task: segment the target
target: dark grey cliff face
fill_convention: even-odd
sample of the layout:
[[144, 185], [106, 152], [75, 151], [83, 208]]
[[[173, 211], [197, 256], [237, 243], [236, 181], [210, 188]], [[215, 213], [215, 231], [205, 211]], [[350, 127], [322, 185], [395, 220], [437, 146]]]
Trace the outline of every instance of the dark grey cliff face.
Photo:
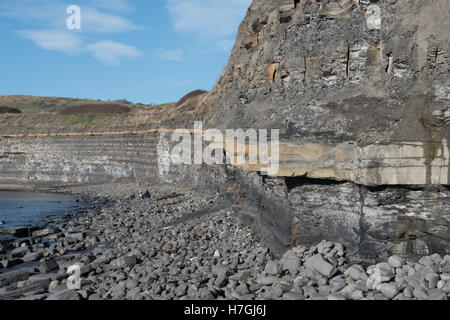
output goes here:
[[448, 17], [449, 5], [447, 0], [425, 1], [401, 0], [369, 1], [337, 0], [311, 1], [307, 0], [268, 0], [254, 1], [240, 27], [238, 37], [227, 67], [207, 102], [213, 109], [205, 117], [212, 127], [240, 128], [280, 128], [288, 141], [331, 143], [353, 141], [363, 145], [374, 143], [389, 143], [395, 141], [440, 141], [444, 137], [449, 138], [447, 124], [450, 120], [449, 41], [448, 30], [450, 26]]
[[268, 178], [254, 173], [240, 174], [239, 194], [236, 209], [252, 221], [256, 231], [264, 242], [277, 256], [290, 247], [303, 244], [312, 245], [321, 239], [331, 239], [345, 243], [349, 251], [356, 256], [368, 261], [387, 258], [391, 253], [406, 257], [418, 257], [430, 253], [448, 254], [450, 250], [449, 244], [450, 192], [449, 188], [444, 186], [433, 187], [417, 186], [390, 186], [368, 187], [348, 182], [339, 182], [301, 178]]
[[[317, 180], [298, 177], [268, 178], [253, 174], [241, 176], [239, 209], [251, 216], [260, 235], [275, 252], [281, 252], [291, 245], [309, 243], [325, 238], [343, 242], [363, 258], [382, 257], [394, 252], [403, 255], [420, 255], [426, 252], [449, 253], [449, 188], [438, 183], [431, 187], [430, 166], [439, 152], [447, 168], [450, 161], [445, 150], [450, 140], [450, 122], [449, 35], [449, 2], [444, 0], [428, 1], [396, 0], [375, 1], [329, 0], [316, 1], [300, 0], [254, 0], [241, 27], [227, 67], [206, 102], [211, 111], [203, 116], [210, 127], [229, 128], [281, 128], [282, 140], [299, 145], [307, 143], [332, 145], [346, 143], [364, 146], [414, 142], [423, 145], [424, 166], [428, 166], [421, 186], [386, 186], [383, 178], [378, 180], [379, 186], [368, 187], [346, 181]], [[381, 147], [377, 162], [394, 157]], [[418, 165], [406, 174], [412, 175], [420, 170]], [[450, 176], [450, 171], [443, 169], [444, 175]], [[380, 166], [375, 161], [368, 166]]]

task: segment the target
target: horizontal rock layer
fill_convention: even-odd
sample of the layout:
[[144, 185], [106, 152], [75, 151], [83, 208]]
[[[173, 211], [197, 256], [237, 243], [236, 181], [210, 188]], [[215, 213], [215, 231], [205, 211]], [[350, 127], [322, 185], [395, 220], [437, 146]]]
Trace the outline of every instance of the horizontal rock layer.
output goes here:
[[[449, 144], [444, 140], [441, 144], [437, 143], [409, 142], [385, 145], [377, 144], [362, 147], [346, 143], [334, 145], [311, 144], [297, 145], [290, 143], [281, 143], [279, 149], [279, 169], [275, 176], [282, 177], [306, 177], [314, 179], [330, 179], [342, 181], [351, 181], [363, 185], [371, 186], [380, 185], [448, 185], [450, 180], [449, 167]], [[242, 166], [245, 170], [252, 171], [267, 167], [260, 164], [251, 165], [247, 164]], [[246, 151], [247, 157], [249, 150], [247, 146]]]
[[[27, 176], [40, 182], [69, 183], [97, 183], [111, 180], [149, 178], [155, 178], [159, 162], [158, 145], [161, 135], [174, 132], [170, 129], [156, 129], [145, 132], [125, 133], [121, 132], [89, 133], [71, 133], [49, 136], [37, 135], [3, 138], [4, 143], [0, 144], [0, 169], [3, 165], [3, 182], [13, 184], [15, 180], [21, 184], [29, 182]], [[313, 144], [298, 145], [291, 143], [281, 142], [278, 149], [279, 169], [273, 176], [282, 177], [305, 177], [315, 179], [329, 179], [341, 181], [350, 181], [366, 186], [387, 185], [449, 185], [449, 143], [444, 139], [441, 143], [407, 142], [397, 144], [357, 146], [348, 142], [335, 145]], [[222, 144], [213, 143], [209, 145], [224, 150], [228, 156], [234, 154], [233, 163], [247, 171], [265, 171], [267, 165], [259, 163], [250, 164], [249, 154], [252, 149], [259, 154], [263, 148], [253, 148], [247, 144], [243, 145], [238, 143], [227, 145], [225, 137]], [[246, 164], [238, 163], [238, 155], [243, 156]], [[267, 154], [273, 156], [269, 141]], [[136, 173], [143, 169], [146, 174]], [[20, 163], [20, 168], [12, 169]]]

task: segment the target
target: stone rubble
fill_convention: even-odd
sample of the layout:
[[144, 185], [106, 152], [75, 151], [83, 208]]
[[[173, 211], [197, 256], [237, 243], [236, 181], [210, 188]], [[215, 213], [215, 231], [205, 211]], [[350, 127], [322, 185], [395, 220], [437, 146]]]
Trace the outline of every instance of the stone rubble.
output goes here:
[[[200, 194], [195, 191], [180, 192], [176, 197], [166, 197], [163, 189], [152, 191], [151, 199], [132, 200], [123, 194], [93, 199], [89, 208], [78, 212], [73, 216], [53, 221], [54, 225], [35, 233], [29, 238], [19, 238], [3, 244], [0, 259], [5, 269], [0, 269], [0, 299], [39, 300], [139, 300], [176, 299], [279, 300], [406, 300], [415, 299], [448, 300], [450, 296], [450, 256], [441, 257], [437, 254], [426, 256], [415, 262], [393, 255], [387, 261], [368, 266], [351, 263], [342, 244], [324, 240], [313, 247], [297, 246], [286, 251], [280, 260], [275, 260], [264, 246], [254, 238], [250, 229], [242, 223], [237, 213], [216, 203], [217, 196]], [[75, 263], [80, 266], [81, 288], [70, 290], [67, 285], [69, 275], [66, 270]]]

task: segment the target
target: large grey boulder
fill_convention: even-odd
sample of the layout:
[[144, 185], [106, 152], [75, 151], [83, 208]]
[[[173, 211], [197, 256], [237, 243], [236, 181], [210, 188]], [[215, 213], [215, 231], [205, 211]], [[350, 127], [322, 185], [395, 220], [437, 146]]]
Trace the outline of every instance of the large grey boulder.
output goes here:
[[335, 267], [323, 259], [323, 257], [319, 254], [318, 254], [308, 258], [307, 258], [304, 264], [308, 269], [317, 271], [318, 272], [328, 278], [331, 278], [336, 272], [337, 271]]

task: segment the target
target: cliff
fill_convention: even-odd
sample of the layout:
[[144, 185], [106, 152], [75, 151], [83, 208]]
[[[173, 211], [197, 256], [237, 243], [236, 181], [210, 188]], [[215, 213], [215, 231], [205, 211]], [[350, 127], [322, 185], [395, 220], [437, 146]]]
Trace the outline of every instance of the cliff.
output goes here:
[[211, 110], [203, 117], [211, 127], [228, 128], [279, 128], [288, 147], [280, 151], [284, 158], [280, 175], [348, 180], [367, 185], [404, 184], [449, 184], [450, 177], [449, 164], [450, 81], [448, 77], [449, 69], [448, 0], [426, 1], [354, 1], [350, 0], [330, 1], [254, 1], [239, 29], [239, 34], [228, 64], [218, 84], [208, 97], [205, 107]]
[[238, 209], [253, 219], [260, 235], [275, 251], [282, 252], [287, 245], [310, 243], [325, 238], [343, 241], [364, 257], [381, 257], [393, 252], [403, 255], [420, 255], [426, 252], [449, 253], [448, 224], [450, 219], [449, 196], [449, 124], [450, 120], [449, 39], [449, 2], [444, 0], [427, 1], [394, 0], [378, 1], [254, 0], [239, 28], [238, 36], [227, 66], [217, 84], [208, 96], [203, 107], [206, 113], [199, 115], [210, 127], [227, 128], [276, 128], [281, 129], [280, 170], [275, 178], [249, 173], [240, 178]]
[[[21, 132], [20, 119], [31, 117], [26, 123], [46, 123], [46, 115], [7, 115], [17, 120], [15, 127], [3, 129], [0, 147], [0, 185], [42, 188], [76, 184], [96, 184], [114, 181], [150, 181], [156, 183], [187, 183], [203, 188], [213, 188], [232, 201], [234, 209], [242, 214], [275, 255], [297, 244], [312, 244], [323, 239], [341, 242], [363, 259], [381, 259], [393, 253], [405, 256], [450, 252], [448, 225], [450, 219], [449, 124], [450, 119], [449, 40], [449, 3], [445, 0], [422, 1], [402, 0], [370, 1], [254, 0], [239, 28], [238, 36], [227, 66], [213, 90], [177, 104], [136, 110], [130, 115], [89, 128], [68, 124], [60, 128], [50, 125], [44, 133], [30, 127]], [[202, 165], [192, 166], [170, 164], [163, 176], [159, 167], [157, 149], [160, 133], [178, 128], [192, 128], [193, 120], [204, 120], [204, 128], [281, 129], [280, 170], [274, 177], [261, 174], [259, 166]]]

